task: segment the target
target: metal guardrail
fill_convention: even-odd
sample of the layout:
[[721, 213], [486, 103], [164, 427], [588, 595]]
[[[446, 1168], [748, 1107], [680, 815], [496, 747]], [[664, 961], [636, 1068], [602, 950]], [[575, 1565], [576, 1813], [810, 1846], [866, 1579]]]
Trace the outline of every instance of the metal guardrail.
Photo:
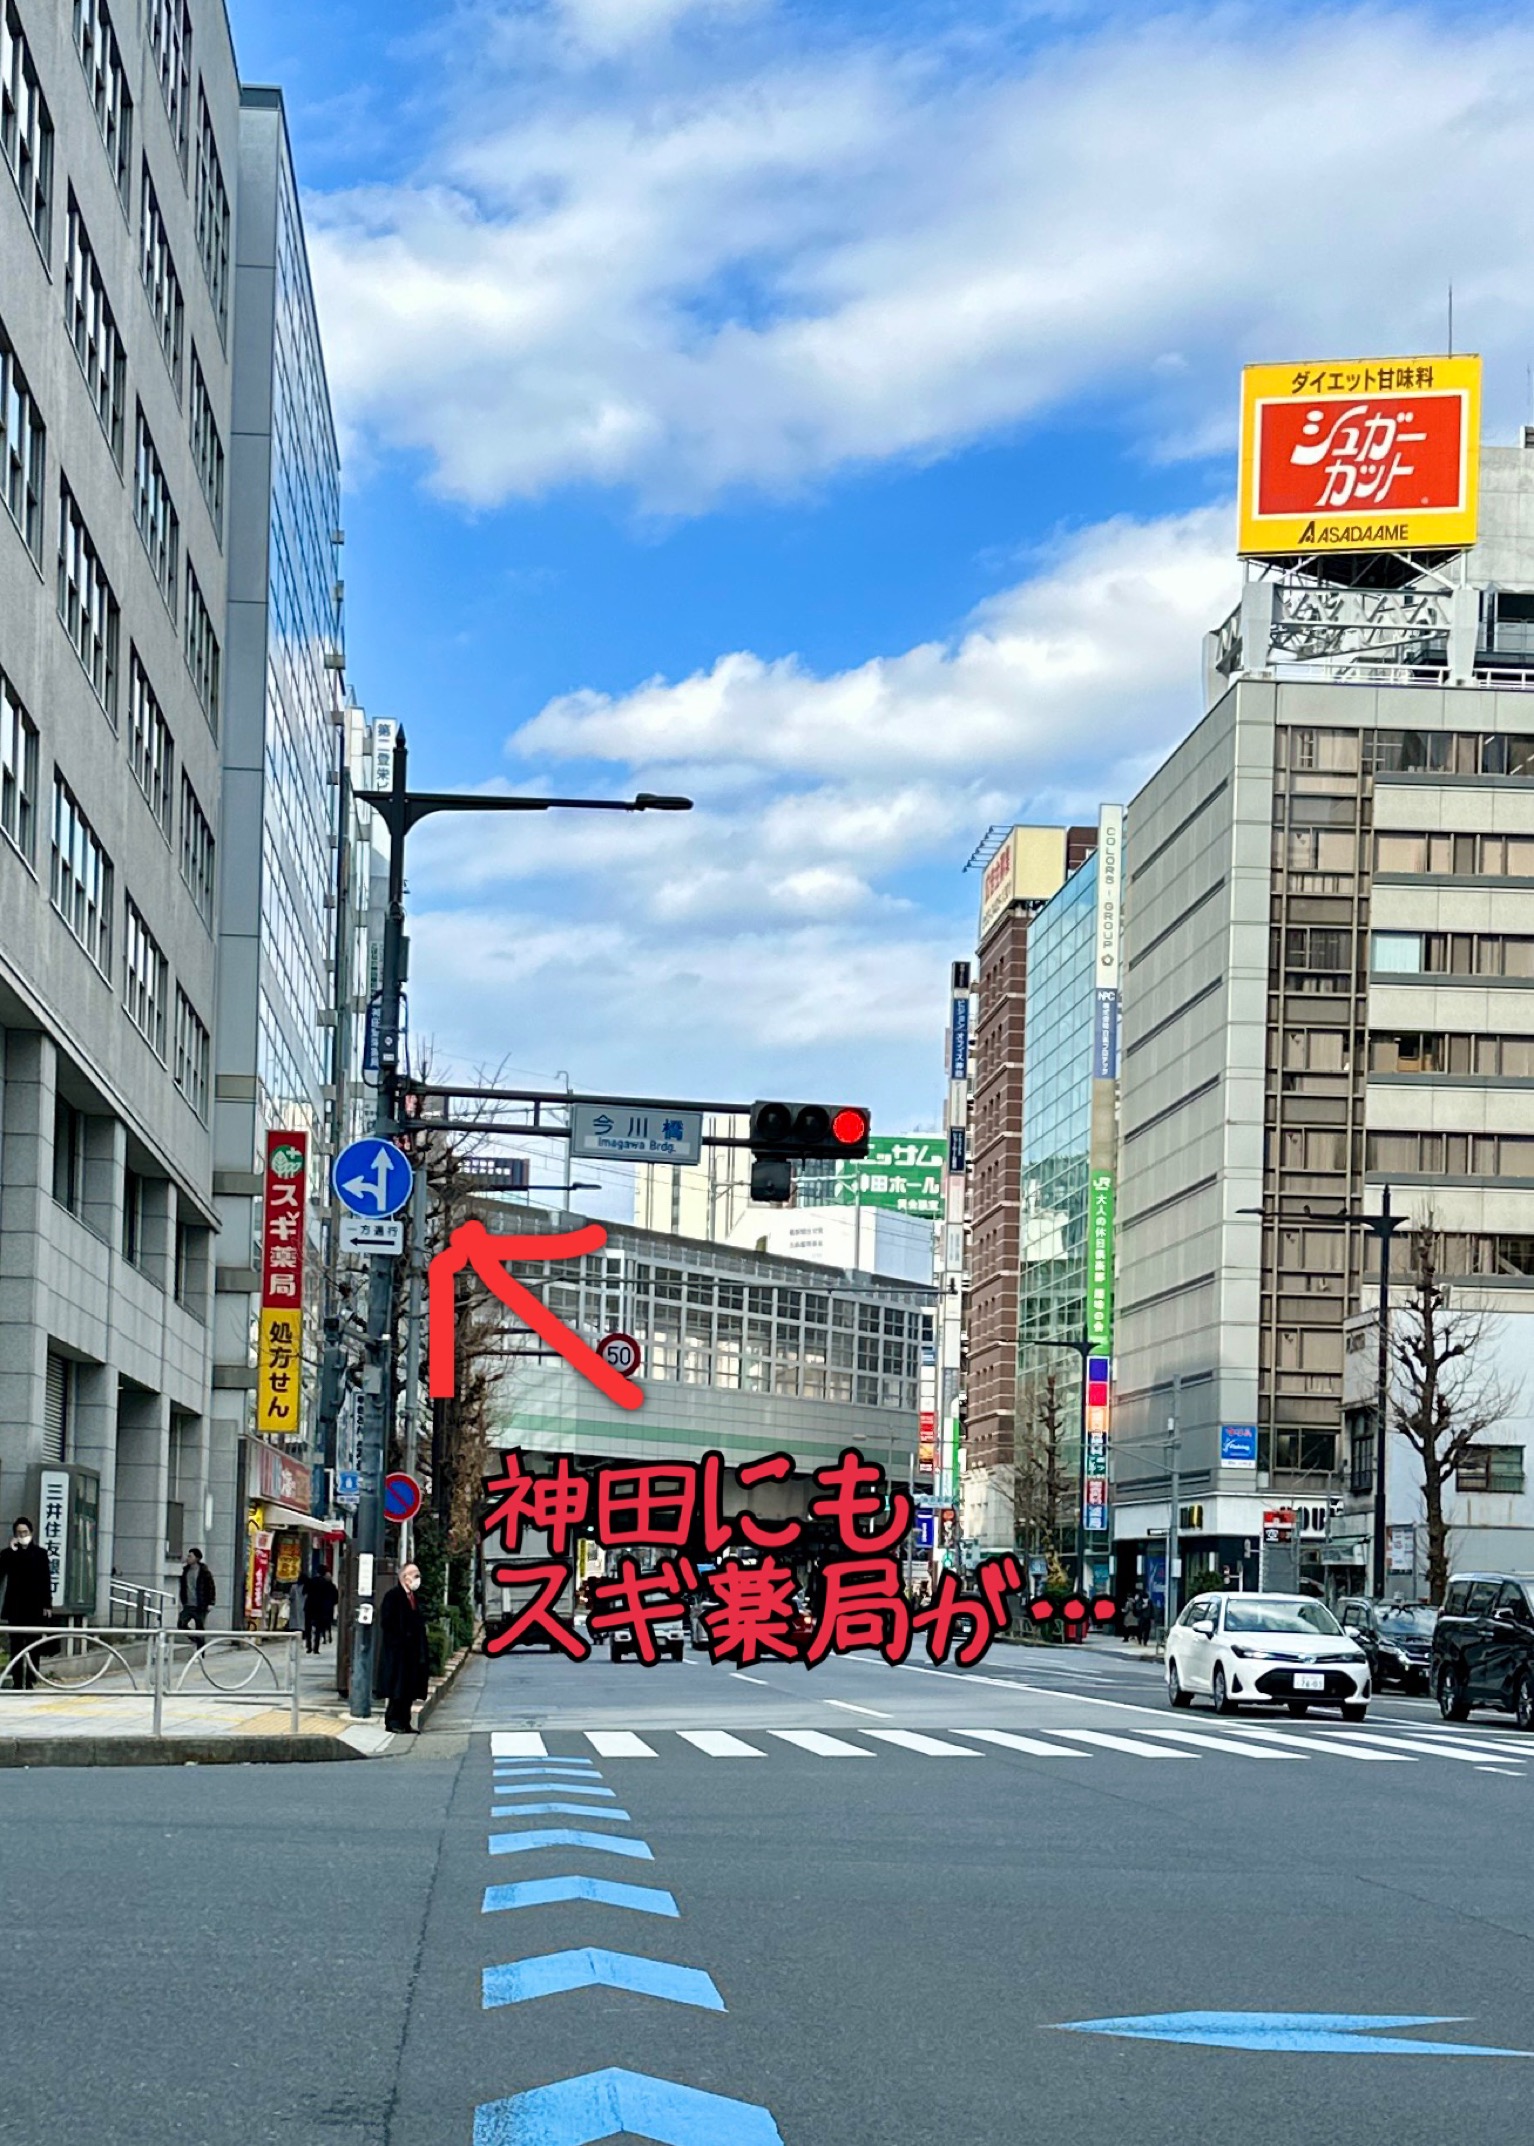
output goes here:
[[177, 1604], [177, 1597], [170, 1591], [113, 1580], [109, 1589], [109, 1611], [114, 1621], [110, 1628], [156, 1629], [174, 1621], [172, 1614]]
[[[199, 1633], [165, 1628], [68, 1626], [41, 1629], [13, 1652], [0, 1673], [0, 1713], [6, 1699], [37, 1689], [58, 1696], [115, 1700], [138, 1697], [151, 1700], [153, 1736], [163, 1736], [166, 1703], [186, 1699], [269, 1708], [286, 1700], [291, 1734], [300, 1733], [300, 1631]], [[18, 1669], [30, 1679], [19, 1684]]]

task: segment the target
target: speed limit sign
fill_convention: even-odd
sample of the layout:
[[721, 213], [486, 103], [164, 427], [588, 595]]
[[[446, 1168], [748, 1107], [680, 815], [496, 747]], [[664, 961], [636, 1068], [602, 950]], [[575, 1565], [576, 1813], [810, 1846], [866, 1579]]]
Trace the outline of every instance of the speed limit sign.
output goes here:
[[633, 1377], [641, 1364], [641, 1351], [638, 1342], [627, 1333], [616, 1331], [607, 1335], [597, 1344], [596, 1353], [610, 1366], [626, 1377]]

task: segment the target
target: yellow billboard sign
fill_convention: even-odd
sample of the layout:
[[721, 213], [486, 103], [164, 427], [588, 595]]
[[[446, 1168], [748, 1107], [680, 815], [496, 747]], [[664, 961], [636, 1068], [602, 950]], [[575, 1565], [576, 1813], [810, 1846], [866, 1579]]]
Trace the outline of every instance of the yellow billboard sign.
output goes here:
[[1243, 371], [1239, 503], [1239, 551], [1249, 557], [1463, 548], [1476, 541], [1481, 367], [1479, 356], [1352, 360], [1249, 366]]
[[978, 937], [984, 939], [994, 924], [1014, 902], [1025, 900], [1041, 901], [1056, 893], [1065, 880], [1066, 832], [1063, 828], [1014, 826], [983, 871]]
[[256, 1411], [256, 1430], [263, 1435], [294, 1436], [301, 1430], [302, 1382], [302, 1320], [298, 1310], [264, 1306], [259, 1310]]

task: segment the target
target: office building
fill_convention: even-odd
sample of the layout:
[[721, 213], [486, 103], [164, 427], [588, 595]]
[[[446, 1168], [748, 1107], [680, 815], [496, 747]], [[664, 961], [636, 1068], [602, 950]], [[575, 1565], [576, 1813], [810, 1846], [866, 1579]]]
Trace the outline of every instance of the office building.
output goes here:
[[4, 0], [0, 10], [0, 788], [0, 1491], [13, 1511], [35, 1509], [45, 1488], [57, 1603], [78, 1616], [121, 1616], [129, 1589], [165, 1589], [186, 1540], [209, 1537], [210, 1246], [216, 1221], [211, 1134], [216, 852], [226, 700], [226, 460], [232, 433], [231, 190], [241, 123], [234, 55], [218, 0], [160, 0], [140, 8], [92, 0]]
[[749, 1206], [726, 1240], [739, 1247], [865, 1273], [893, 1277], [926, 1286], [933, 1280], [934, 1224], [921, 1217], [871, 1205], [831, 1206]]
[[1265, 1512], [1296, 1508], [1300, 1573], [1323, 1579], [1330, 1525], [1355, 1544], [1373, 1470], [1373, 1410], [1344, 1399], [1344, 1331], [1377, 1285], [1375, 1240], [1358, 1223], [1390, 1184], [1397, 1208], [1438, 1232], [1448, 1286], [1501, 1315], [1523, 1314], [1534, 1269], [1534, 531], [1534, 431], [1480, 454], [1480, 539], [1469, 552], [1376, 556], [1250, 571], [1240, 608], [1209, 642], [1209, 712], [1133, 801], [1127, 815], [1114, 1498], [1121, 1587], [1142, 1571], [1161, 1586], [1175, 1426], [1183, 1566], [1258, 1574]]

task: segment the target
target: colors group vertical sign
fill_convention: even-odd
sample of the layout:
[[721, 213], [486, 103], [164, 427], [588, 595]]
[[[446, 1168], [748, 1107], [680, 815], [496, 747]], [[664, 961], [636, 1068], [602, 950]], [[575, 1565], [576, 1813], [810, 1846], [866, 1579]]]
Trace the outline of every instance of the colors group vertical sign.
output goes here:
[[260, 1434], [297, 1437], [302, 1428], [302, 1355], [304, 1263], [306, 1232], [308, 1137], [307, 1132], [268, 1132], [263, 1185], [263, 1224], [258, 1343], [256, 1428]]

